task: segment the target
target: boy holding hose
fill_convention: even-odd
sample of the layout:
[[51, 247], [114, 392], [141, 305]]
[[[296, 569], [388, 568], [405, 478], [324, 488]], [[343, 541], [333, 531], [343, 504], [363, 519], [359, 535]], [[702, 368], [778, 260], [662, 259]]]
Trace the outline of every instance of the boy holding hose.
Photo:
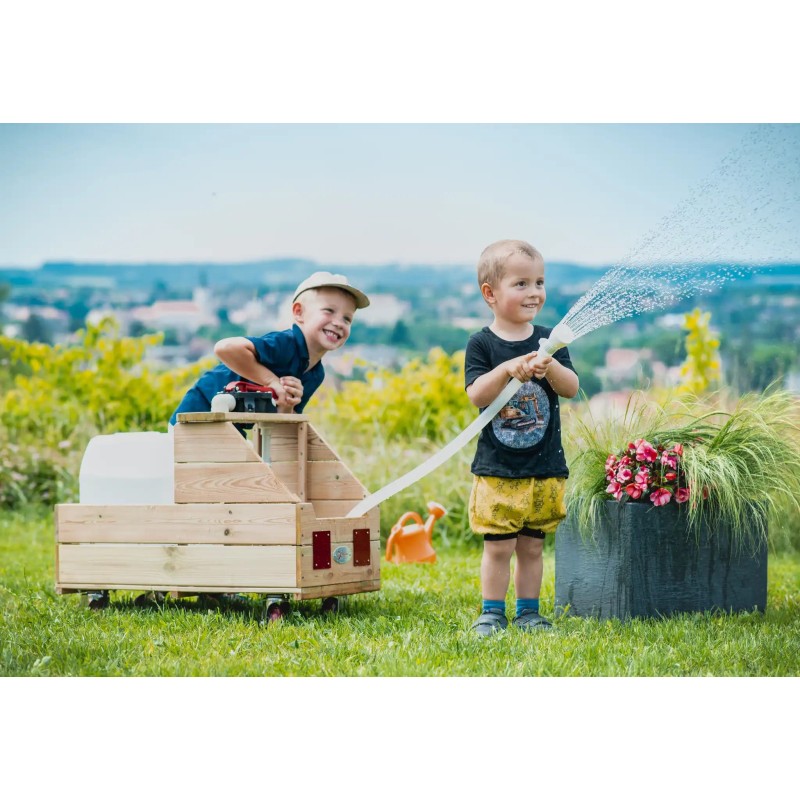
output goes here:
[[465, 385], [470, 402], [482, 409], [491, 404], [512, 377], [523, 383], [513, 398], [481, 432], [472, 466], [473, 482], [469, 505], [471, 530], [485, 539], [481, 566], [482, 612], [472, 628], [479, 636], [491, 635], [507, 627], [505, 604], [512, 554], [516, 555], [514, 578], [516, 609], [513, 624], [527, 631], [552, 626], [539, 613], [543, 543], [546, 533], [553, 533], [565, 515], [564, 486], [568, 472], [561, 442], [559, 397], [574, 398], [580, 386], [566, 347], [552, 355], [538, 355], [538, 340], [549, 335], [550, 329], [532, 324], [545, 302], [545, 266], [541, 254], [526, 241], [502, 239], [483, 250], [478, 265], [478, 281], [483, 298], [494, 313], [494, 322], [469, 338], [465, 362]]

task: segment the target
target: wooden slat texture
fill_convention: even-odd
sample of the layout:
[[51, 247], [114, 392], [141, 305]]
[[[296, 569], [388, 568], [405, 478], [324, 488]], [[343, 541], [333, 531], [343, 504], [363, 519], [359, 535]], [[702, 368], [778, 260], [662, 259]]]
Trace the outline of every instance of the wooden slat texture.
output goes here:
[[261, 461], [259, 456], [251, 443], [240, 435], [231, 423], [206, 423], [192, 425], [178, 424], [174, 429], [174, 462], [248, 462]]
[[[270, 437], [270, 462], [291, 461], [298, 461], [298, 426], [273, 423], [270, 418], [257, 427]], [[341, 461], [331, 447], [324, 441], [311, 424], [307, 424], [307, 461]]]
[[308, 424], [309, 458], [310, 461], [344, 461], [341, 458], [324, 438], [314, 427], [311, 423]]
[[381, 549], [379, 540], [371, 540], [370, 555], [371, 565], [355, 567], [352, 559], [343, 565], [332, 561], [330, 569], [313, 570], [313, 563], [312, 546], [304, 546], [299, 548], [301, 552], [300, 559], [301, 563], [300, 588], [315, 586], [340, 584], [368, 580], [378, 580], [380, 576], [380, 561]]
[[196, 423], [219, 422], [246, 423], [255, 423], [264, 422], [265, 417], [269, 417], [270, 422], [292, 423], [307, 422], [309, 418], [303, 414], [255, 413], [219, 412], [184, 412], [177, 415], [177, 423]]
[[360, 500], [368, 494], [363, 486], [343, 463], [336, 461], [320, 461], [318, 462], [310, 462], [308, 466], [308, 475], [307, 498], [312, 501], [317, 499], [326, 500], [334, 500], [349, 499]]
[[380, 540], [380, 513], [378, 508], [371, 509], [367, 514], [362, 517], [352, 519], [336, 518], [325, 518], [315, 513], [316, 504], [312, 507], [307, 503], [298, 505], [298, 516], [299, 540], [302, 545], [311, 545], [313, 540], [313, 530], [331, 530], [331, 543], [353, 543], [353, 530], [369, 528], [371, 540]]
[[360, 501], [358, 500], [325, 500], [316, 499], [308, 501], [313, 504], [316, 516], [320, 518], [328, 518], [345, 517], [348, 512]]
[[308, 427], [307, 423], [302, 423], [296, 426], [297, 432], [297, 463], [298, 467], [297, 478], [297, 487], [296, 492], [301, 501], [306, 501], [306, 485], [308, 468], [307, 465], [307, 449]]
[[176, 590], [201, 587], [251, 587], [254, 591], [296, 585], [296, 547], [278, 545], [267, 547], [229, 547], [213, 545], [191, 545], [63, 544], [59, 546], [60, 572], [57, 582], [62, 586], [98, 585], [105, 588], [138, 587], [163, 590]]
[[67, 594], [96, 589], [109, 589], [123, 591], [160, 591], [190, 596], [208, 592], [217, 593], [258, 593], [281, 594], [297, 594], [298, 590], [296, 586], [268, 586], [220, 585], [184, 586], [176, 587], [171, 584], [152, 585], [132, 584], [120, 584], [108, 585], [107, 582], [91, 583], [81, 581], [68, 584], [57, 584], [55, 590], [57, 594]]
[[331, 596], [339, 596], [372, 591], [376, 591], [380, 590], [380, 580], [370, 580], [349, 583], [337, 584], [330, 586], [324, 586], [305, 588], [295, 593], [295, 597], [300, 600], [320, 598]]
[[286, 503], [227, 504], [195, 504], [110, 506], [99, 506], [76, 504], [61, 504], [56, 506], [56, 540], [62, 543], [95, 542], [138, 543], [167, 543], [184, 544], [195, 543], [240, 545], [259, 544], [295, 544], [297, 540], [296, 504]]
[[269, 462], [274, 463], [286, 461], [297, 461], [298, 445], [298, 425], [267, 424], [259, 426], [265, 440], [269, 440]]
[[270, 466], [278, 480], [290, 491], [297, 495], [298, 486], [297, 482], [298, 472], [298, 465], [296, 460], [292, 461], [284, 461], [272, 462]]
[[175, 503], [213, 503], [298, 502], [299, 498], [285, 487], [278, 479], [268, 465], [260, 462], [253, 462], [228, 464], [210, 463], [183, 463], [175, 464]]

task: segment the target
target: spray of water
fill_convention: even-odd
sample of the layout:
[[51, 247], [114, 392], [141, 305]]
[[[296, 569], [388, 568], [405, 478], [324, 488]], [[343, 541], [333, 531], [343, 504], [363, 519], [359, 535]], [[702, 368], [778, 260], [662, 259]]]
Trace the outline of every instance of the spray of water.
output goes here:
[[663, 309], [697, 294], [714, 292], [728, 282], [777, 263], [796, 262], [800, 253], [800, 125], [763, 125], [749, 130], [738, 147], [623, 259], [615, 264], [570, 310], [562, 322], [578, 337], [599, 327], [642, 312]]

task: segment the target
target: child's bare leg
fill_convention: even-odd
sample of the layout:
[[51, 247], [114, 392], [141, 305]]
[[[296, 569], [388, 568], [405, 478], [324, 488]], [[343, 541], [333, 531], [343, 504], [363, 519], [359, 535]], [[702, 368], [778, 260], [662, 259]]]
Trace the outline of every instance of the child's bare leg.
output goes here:
[[481, 580], [482, 596], [484, 600], [491, 600], [504, 601], [507, 593], [510, 576], [510, 560], [516, 545], [516, 540], [511, 539], [507, 540], [484, 541], [484, 547], [481, 565]]
[[551, 628], [551, 623], [539, 615], [539, 598], [541, 587], [543, 567], [543, 539], [520, 535], [517, 540], [516, 549], [515, 586], [517, 607], [514, 622], [516, 626], [528, 630]]
[[543, 571], [543, 540], [521, 535], [516, 539], [516, 563], [514, 577], [515, 592], [517, 598], [539, 598], [541, 587]]

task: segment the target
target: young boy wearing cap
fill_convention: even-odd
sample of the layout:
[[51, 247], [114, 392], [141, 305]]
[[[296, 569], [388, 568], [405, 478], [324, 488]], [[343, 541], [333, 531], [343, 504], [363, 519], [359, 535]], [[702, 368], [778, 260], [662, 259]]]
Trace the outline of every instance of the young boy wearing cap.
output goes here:
[[[300, 284], [294, 293], [292, 311], [295, 322], [291, 329], [267, 334], [258, 338], [234, 337], [221, 340], [215, 345], [215, 353], [222, 363], [203, 374], [187, 392], [170, 418], [170, 427], [176, 424], [178, 413], [210, 410], [212, 398], [230, 382], [244, 379], [274, 389], [277, 395], [277, 411], [281, 413], [301, 412], [314, 392], [323, 381], [324, 371], [321, 361], [325, 353], [342, 347], [348, 338], [355, 311], [370, 304], [365, 294], [352, 286], [344, 275], [317, 271]], [[90, 608], [101, 608], [108, 604], [108, 590], [99, 590], [88, 595]], [[224, 594], [202, 594], [199, 599], [207, 603], [236, 600], [239, 596]], [[156, 599], [162, 598], [161, 593], [152, 593]]]
[[324, 378], [322, 359], [325, 353], [338, 349], [347, 341], [356, 310], [369, 306], [369, 300], [365, 294], [352, 286], [344, 275], [317, 271], [300, 284], [294, 293], [292, 312], [295, 321], [291, 329], [269, 333], [261, 337], [232, 337], [218, 341], [213, 350], [222, 363], [203, 374], [188, 391], [170, 418], [170, 425], [176, 424], [178, 413], [210, 410], [212, 398], [230, 382], [242, 379], [272, 388], [277, 394], [277, 411], [281, 413], [301, 412]]

